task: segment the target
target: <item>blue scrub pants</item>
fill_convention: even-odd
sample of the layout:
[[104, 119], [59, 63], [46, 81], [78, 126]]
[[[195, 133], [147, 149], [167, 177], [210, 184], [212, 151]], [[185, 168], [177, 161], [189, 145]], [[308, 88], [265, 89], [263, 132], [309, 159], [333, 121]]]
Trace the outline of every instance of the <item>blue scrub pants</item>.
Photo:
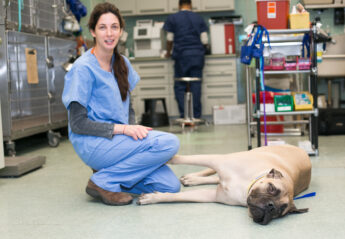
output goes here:
[[[189, 55], [185, 56], [179, 56], [175, 58], [174, 70], [175, 72], [175, 78], [188, 77], [197, 77], [202, 78], [202, 73], [204, 65], [204, 55]], [[201, 82], [190, 82], [190, 90], [193, 95], [193, 106], [194, 118], [201, 118], [201, 113], [202, 115], [201, 108], [202, 110], [201, 101]], [[175, 97], [177, 102], [181, 118], [184, 118], [184, 95], [187, 87], [187, 83], [183, 82], [175, 81], [174, 86]]]
[[151, 193], [156, 191], [163, 192], [170, 192], [174, 193], [180, 191], [180, 183], [178, 179], [169, 167], [165, 163], [171, 159], [177, 152], [179, 148], [179, 140], [175, 135], [168, 133], [157, 131], [150, 131], [147, 137], [142, 140], [135, 140], [131, 137], [124, 135], [115, 135], [112, 140], [105, 139], [103, 144], [95, 150], [86, 164], [99, 172], [94, 173], [91, 179], [94, 183], [105, 190], [115, 192], [127, 192], [136, 194], [147, 193]]
[[[196, 81], [198, 82], [190, 82], [190, 91], [192, 92], [193, 100], [193, 108], [194, 118], [201, 118], [202, 107], [201, 104], [201, 81]], [[180, 113], [180, 117], [184, 119], [184, 101], [185, 93], [187, 86], [187, 82], [175, 81], [174, 86], [175, 98], [178, 104], [178, 108]]]

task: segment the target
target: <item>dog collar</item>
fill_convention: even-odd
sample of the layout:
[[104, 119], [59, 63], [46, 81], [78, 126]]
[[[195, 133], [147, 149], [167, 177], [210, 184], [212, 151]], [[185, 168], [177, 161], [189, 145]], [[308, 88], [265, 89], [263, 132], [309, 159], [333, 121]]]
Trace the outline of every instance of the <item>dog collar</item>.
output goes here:
[[253, 180], [252, 181], [249, 185], [247, 190], [247, 194], [249, 194], [249, 192], [252, 187], [256, 182], [268, 174], [266, 173], [263, 174], [257, 177]]

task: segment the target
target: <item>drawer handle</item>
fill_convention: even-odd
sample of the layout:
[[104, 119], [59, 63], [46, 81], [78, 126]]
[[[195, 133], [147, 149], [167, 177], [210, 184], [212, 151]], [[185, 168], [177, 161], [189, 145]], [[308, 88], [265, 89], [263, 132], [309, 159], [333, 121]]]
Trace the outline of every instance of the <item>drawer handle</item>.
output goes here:
[[166, 90], [166, 87], [141, 87], [140, 90], [144, 91], [151, 90]]
[[151, 76], [147, 77], [141, 77], [141, 80], [165, 80], [165, 77], [163, 76]]
[[139, 11], [143, 13], [152, 12], [164, 12], [164, 9], [162, 8], [158, 8], [156, 9], [144, 9]]
[[229, 84], [225, 85], [207, 85], [207, 88], [233, 88], [234, 87], [233, 84]]
[[160, 68], [164, 69], [165, 68], [164, 65], [154, 65], [150, 66], [139, 66], [140, 69], [153, 69]]
[[235, 97], [232, 95], [224, 95], [222, 96], [208, 96], [209, 99], [220, 99], [227, 98], [231, 99]]
[[124, 14], [130, 14], [134, 12], [131, 10], [121, 10], [121, 13]]
[[224, 76], [228, 76], [232, 77], [234, 75], [231, 73], [227, 74], [221, 73], [219, 74], [206, 74], [207, 77], [213, 77]]
[[206, 63], [207, 66], [231, 66], [234, 64], [231, 62], [229, 63]]
[[232, 7], [228, 5], [219, 5], [217, 6], [205, 6], [205, 9], [227, 9]]

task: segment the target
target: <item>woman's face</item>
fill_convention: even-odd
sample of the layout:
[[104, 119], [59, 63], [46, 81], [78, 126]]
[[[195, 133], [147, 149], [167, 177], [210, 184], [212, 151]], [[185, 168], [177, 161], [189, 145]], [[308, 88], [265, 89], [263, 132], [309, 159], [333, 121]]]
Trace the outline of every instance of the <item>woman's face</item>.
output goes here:
[[115, 14], [111, 13], [106, 13], [102, 15], [101, 15], [95, 27], [95, 30], [91, 30], [92, 37], [93, 36], [96, 40], [96, 46], [106, 51], [113, 51], [113, 50], [116, 46], [122, 33], [122, 29], [120, 28], [120, 24], [119, 20]]

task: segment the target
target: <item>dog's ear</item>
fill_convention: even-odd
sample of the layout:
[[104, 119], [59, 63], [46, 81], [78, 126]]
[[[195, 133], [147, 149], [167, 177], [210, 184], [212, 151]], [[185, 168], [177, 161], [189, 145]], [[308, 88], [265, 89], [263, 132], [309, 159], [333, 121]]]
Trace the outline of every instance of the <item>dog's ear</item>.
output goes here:
[[309, 209], [308, 208], [298, 209], [296, 207], [293, 203], [290, 209], [289, 208], [288, 214], [299, 214], [308, 212]]
[[267, 177], [272, 178], [276, 178], [278, 179], [283, 177], [282, 173], [279, 171], [273, 168], [272, 168], [270, 172], [268, 173]]

